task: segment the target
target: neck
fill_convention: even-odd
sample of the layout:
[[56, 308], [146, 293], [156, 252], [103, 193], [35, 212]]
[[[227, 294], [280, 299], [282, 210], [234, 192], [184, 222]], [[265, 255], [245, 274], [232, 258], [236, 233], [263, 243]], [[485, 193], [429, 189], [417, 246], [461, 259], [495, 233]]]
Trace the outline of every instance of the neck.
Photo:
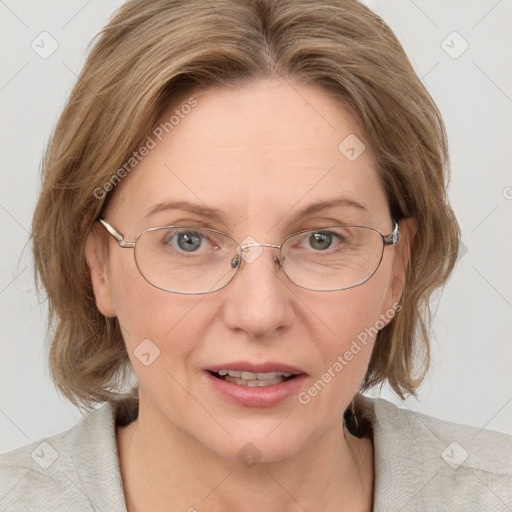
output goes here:
[[331, 510], [371, 511], [373, 490], [373, 447], [370, 439], [359, 439], [348, 432], [342, 421], [324, 436], [283, 460], [249, 464], [221, 457], [183, 432], [144, 413], [138, 420], [118, 429], [118, 442], [122, 475], [128, 512], [169, 510], [169, 504], [175, 510], [208, 510], [212, 512], [265, 510], [270, 511], [305, 510], [309, 512]]

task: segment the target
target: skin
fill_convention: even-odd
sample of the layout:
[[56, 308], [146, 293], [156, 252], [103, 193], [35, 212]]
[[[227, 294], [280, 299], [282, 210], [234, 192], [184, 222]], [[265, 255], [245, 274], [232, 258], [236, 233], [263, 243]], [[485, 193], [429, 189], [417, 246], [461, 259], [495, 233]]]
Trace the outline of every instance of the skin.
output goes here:
[[[306, 390], [347, 350], [360, 332], [372, 325], [400, 299], [404, 269], [404, 244], [386, 248], [380, 267], [370, 281], [350, 290], [319, 293], [294, 286], [274, 263], [274, 249], [266, 248], [254, 262], [245, 265], [228, 286], [212, 294], [189, 296], [161, 291], [147, 283], [136, 268], [132, 250], [122, 248], [99, 226], [87, 240], [86, 251], [98, 307], [105, 316], [118, 316], [131, 362], [139, 380], [140, 400], [139, 421], [118, 429], [118, 444], [127, 505], [129, 511], [166, 510], [251, 511], [334, 510], [371, 511], [373, 478], [373, 448], [370, 440], [356, 438], [343, 430], [342, 417], [366, 372], [374, 339], [370, 341], [308, 405], [301, 404], [295, 396], [270, 408], [250, 408], [229, 402], [209, 387], [203, 375], [205, 366], [231, 361], [280, 362], [300, 368], [309, 375], [301, 390]], [[352, 223], [373, 227], [388, 235], [393, 227], [386, 196], [375, 169], [373, 155], [369, 147], [352, 163], [337, 148], [350, 133], [365, 141], [355, 118], [333, 98], [317, 86], [266, 79], [238, 88], [211, 88], [193, 95], [199, 103], [116, 188], [104, 216], [130, 242], [145, 228], [177, 223], [214, 228], [225, 232], [240, 242], [249, 236], [260, 242], [279, 244], [286, 235], [300, 230], [338, 223]], [[143, 220], [144, 211], [163, 200], [186, 200], [225, 211], [224, 224], [184, 211], [163, 211]], [[344, 206], [328, 209], [290, 224], [289, 217], [308, 204], [341, 196], [360, 202], [367, 210]], [[147, 337], [161, 349], [160, 357], [146, 367], [133, 354], [137, 346]], [[245, 467], [236, 454], [248, 441], [255, 445], [263, 457], [256, 465]]]

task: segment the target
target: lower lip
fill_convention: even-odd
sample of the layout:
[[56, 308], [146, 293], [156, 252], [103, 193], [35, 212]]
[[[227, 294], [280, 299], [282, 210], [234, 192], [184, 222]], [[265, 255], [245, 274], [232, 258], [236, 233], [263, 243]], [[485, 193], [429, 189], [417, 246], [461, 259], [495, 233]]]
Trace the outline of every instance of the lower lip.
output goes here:
[[302, 386], [303, 382], [307, 376], [304, 373], [293, 378], [274, 385], [261, 387], [250, 387], [233, 383], [219, 379], [208, 372], [205, 372], [210, 384], [214, 390], [229, 400], [243, 406], [259, 408], [270, 407], [274, 406], [287, 399], [297, 394]]

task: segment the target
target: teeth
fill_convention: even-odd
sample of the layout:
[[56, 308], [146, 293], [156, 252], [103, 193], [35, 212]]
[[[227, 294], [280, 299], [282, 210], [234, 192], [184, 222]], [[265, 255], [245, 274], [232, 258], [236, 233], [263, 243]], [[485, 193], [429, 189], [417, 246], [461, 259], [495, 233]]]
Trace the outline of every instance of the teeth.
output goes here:
[[292, 373], [284, 372], [277, 372], [257, 373], [245, 371], [237, 371], [224, 369], [217, 372], [219, 376], [223, 377], [226, 381], [250, 387], [261, 387], [274, 385], [283, 382], [285, 378], [287, 378], [293, 375]]
[[244, 380], [246, 379], [232, 377], [228, 375], [224, 380], [233, 383], [249, 387], [262, 387], [271, 386], [283, 382], [284, 380], [281, 376], [273, 379], [261, 380], [256, 379], [250, 380]]
[[221, 376], [226, 376], [228, 375], [235, 378], [239, 378], [250, 381], [251, 380], [270, 380], [283, 377], [284, 378], [290, 377], [293, 373], [281, 372], [253, 373], [254, 372], [227, 370], [223, 369], [216, 372]]
[[273, 379], [279, 376], [282, 377], [288, 377], [292, 375], [291, 373], [279, 372], [271, 372], [267, 373], [256, 373], [257, 379], [262, 380]]

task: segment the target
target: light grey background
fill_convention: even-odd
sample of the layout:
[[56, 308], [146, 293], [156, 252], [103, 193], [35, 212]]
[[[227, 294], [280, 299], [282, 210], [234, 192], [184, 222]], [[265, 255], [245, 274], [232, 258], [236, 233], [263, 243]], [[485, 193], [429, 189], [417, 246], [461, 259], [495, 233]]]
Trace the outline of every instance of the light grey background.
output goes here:
[[[511, 269], [512, 159], [512, 4], [511, 0], [378, 0], [366, 3], [388, 22], [406, 49], [418, 73], [441, 110], [447, 126], [452, 162], [450, 197], [462, 228], [464, 245], [456, 271], [441, 296], [437, 310], [432, 341], [432, 368], [420, 392], [420, 400], [408, 399], [402, 406], [447, 420], [512, 433], [512, 273]], [[46, 366], [45, 320], [46, 305], [39, 305], [34, 289], [29, 246], [24, 249], [39, 188], [39, 168], [42, 150], [84, 62], [86, 46], [122, 2], [113, 0], [0, 0], [0, 109], [1, 179], [0, 202], [1, 249], [0, 298], [1, 307], [0, 384], [0, 453], [72, 427], [82, 415], [55, 391]], [[40, 53], [51, 50], [51, 38], [40, 33], [47, 31], [58, 44], [58, 49], [44, 59], [31, 47], [32, 41]], [[398, 403], [397, 397], [385, 387], [380, 396]]]

